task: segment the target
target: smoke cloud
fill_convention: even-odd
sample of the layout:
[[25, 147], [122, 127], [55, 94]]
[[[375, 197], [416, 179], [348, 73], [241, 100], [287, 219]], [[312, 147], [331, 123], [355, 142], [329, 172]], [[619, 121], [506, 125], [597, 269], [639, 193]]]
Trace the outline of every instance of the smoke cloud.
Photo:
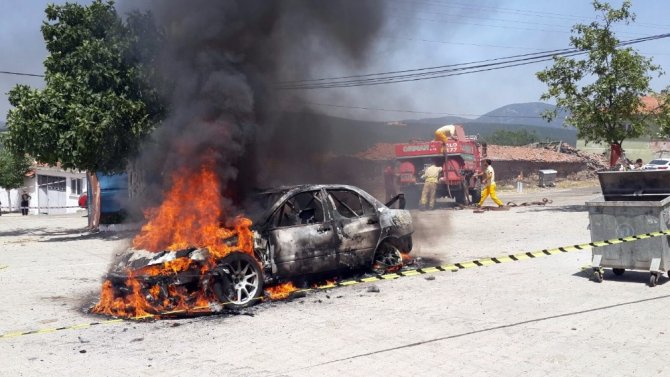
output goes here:
[[[385, 8], [383, 0], [348, 0], [328, 1], [294, 0], [271, 1], [263, 0], [198, 0], [186, 2], [179, 0], [144, 1], [141, 7], [152, 12], [159, 27], [165, 31], [167, 39], [162, 51], [158, 71], [170, 82], [169, 99], [170, 115], [154, 135], [153, 142], [144, 148], [139, 164], [152, 175], [146, 180], [149, 185], [165, 185], [170, 174], [181, 167], [199, 167], [207, 153], [213, 153], [221, 182], [227, 197], [237, 205], [252, 188], [289, 183], [315, 183], [337, 178], [338, 172], [323, 171], [319, 163], [330, 140], [308, 115], [311, 110], [303, 105], [310, 93], [275, 90], [277, 82], [322, 77], [327, 67], [342, 67], [354, 70], [363, 66], [385, 23]], [[151, 195], [164, 191], [156, 187], [147, 187]], [[161, 198], [142, 198], [145, 204]]]

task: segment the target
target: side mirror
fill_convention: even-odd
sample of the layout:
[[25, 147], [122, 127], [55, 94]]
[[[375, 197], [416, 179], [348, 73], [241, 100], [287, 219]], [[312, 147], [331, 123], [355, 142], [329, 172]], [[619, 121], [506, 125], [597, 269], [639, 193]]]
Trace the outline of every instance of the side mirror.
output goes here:
[[397, 200], [398, 202], [398, 208], [400, 209], [404, 209], [406, 205], [405, 196], [404, 198], [404, 193], [399, 193], [385, 204], [386, 206], [390, 208]]

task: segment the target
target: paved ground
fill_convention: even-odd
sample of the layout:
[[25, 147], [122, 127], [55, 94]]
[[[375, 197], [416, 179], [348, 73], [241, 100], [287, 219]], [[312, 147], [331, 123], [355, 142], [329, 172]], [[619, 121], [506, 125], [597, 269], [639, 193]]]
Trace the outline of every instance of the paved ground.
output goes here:
[[[603, 284], [592, 283], [579, 269], [590, 261], [590, 252], [584, 251], [435, 275], [435, 280], [427, 280], [424, 275], [376, 283], [379, 293], [367, 292], [370, 284], [313, 293], [302, 299], [260, 305], [242, 314], [149, 322], [116, 322], [80, 328], [0, 338], [0, 376], [64, 375], [129, 376], [174, 375], [275, 376], [386, 376], [390, 375], [563, 376], [583, 374], [599, 376], [655, 375], [670, 371], [666, 347], [670, 346], [670, 323], [667, 319], [670, 296], [667, 283], [649, 289], [647, 273], [629, 272], [616, 279], [609, 271]], [[118, 234], [86, 234], [82, 215], [58, 216], [31, 216], [3, 215], [0, 219], [0, 294], [6, 302], [0, 308], [0, 334], [62, 327], [107, 320], [83, 312], [97, 297], [102, 277], [114, 253], [123, 249], [129, 240]], [[550, 189], [521, 194], [500, 192], [501, 200], [520, 203], [546, 197], [555, 201], [548, 206], [519, 207], [503, 212], [474, 213], [470, 210], [445, 209], [413, 214], [418, 227], [415, 253], [426, 260], [457, 261], [590, 242], [585, 201], [599, 194], [596, 187], [576, 189]]]

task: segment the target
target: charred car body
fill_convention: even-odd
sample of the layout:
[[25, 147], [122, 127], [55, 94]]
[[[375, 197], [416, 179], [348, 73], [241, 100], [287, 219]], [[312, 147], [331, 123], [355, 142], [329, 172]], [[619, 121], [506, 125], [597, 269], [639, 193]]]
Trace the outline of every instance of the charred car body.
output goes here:
[[[257, 196], [261, 209], [252, 226], [253, 240], [241, 240], [239, 233], [224, 240], [227, 245], [239, 249], [213, 261], [207, 248], [155, 253], [139, 250], [130, 250], [116, 265], [107, 276], [116, 296], [140, 292], [153, 308], [166, 309], [195, 304], [204, 298], [235, 307], [252, 305], [262, 293], [264, 284], [276, 284], [304, 276], [356, 269], [372, 269], [378, 273], [402, 264], [402, 254], [411, 251], [413, 227], [410, 213], [403, 209], [391, 209], [361, 189], [346, 185], [299, 185], [264, 191]], [[242, 243], [253, 243], [247, 252]], [[179, 289], [179, 296], [173, 293]]]

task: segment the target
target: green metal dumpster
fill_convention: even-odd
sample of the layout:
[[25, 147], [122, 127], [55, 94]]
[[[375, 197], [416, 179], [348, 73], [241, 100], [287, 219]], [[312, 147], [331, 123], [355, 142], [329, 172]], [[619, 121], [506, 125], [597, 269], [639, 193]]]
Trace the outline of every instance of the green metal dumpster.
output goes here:
[[[604, 195], [586, 203], [589, 215], [591, 241], [601, 241], [666, 230], [670, 229], [670, 171], [633, 171], [611, 172], [598, 172], [601, 189]], [[603, 281], [604, 268], [611, 268], [616, 275], [621, 275], [627, 270], [642, 270], [651, 272], [649, 282], [652, 287], [656, 285], [662, 273], [670, 270], [670, 239], [668, 235], [592, 248], [592, 263], [595, 281]]]

